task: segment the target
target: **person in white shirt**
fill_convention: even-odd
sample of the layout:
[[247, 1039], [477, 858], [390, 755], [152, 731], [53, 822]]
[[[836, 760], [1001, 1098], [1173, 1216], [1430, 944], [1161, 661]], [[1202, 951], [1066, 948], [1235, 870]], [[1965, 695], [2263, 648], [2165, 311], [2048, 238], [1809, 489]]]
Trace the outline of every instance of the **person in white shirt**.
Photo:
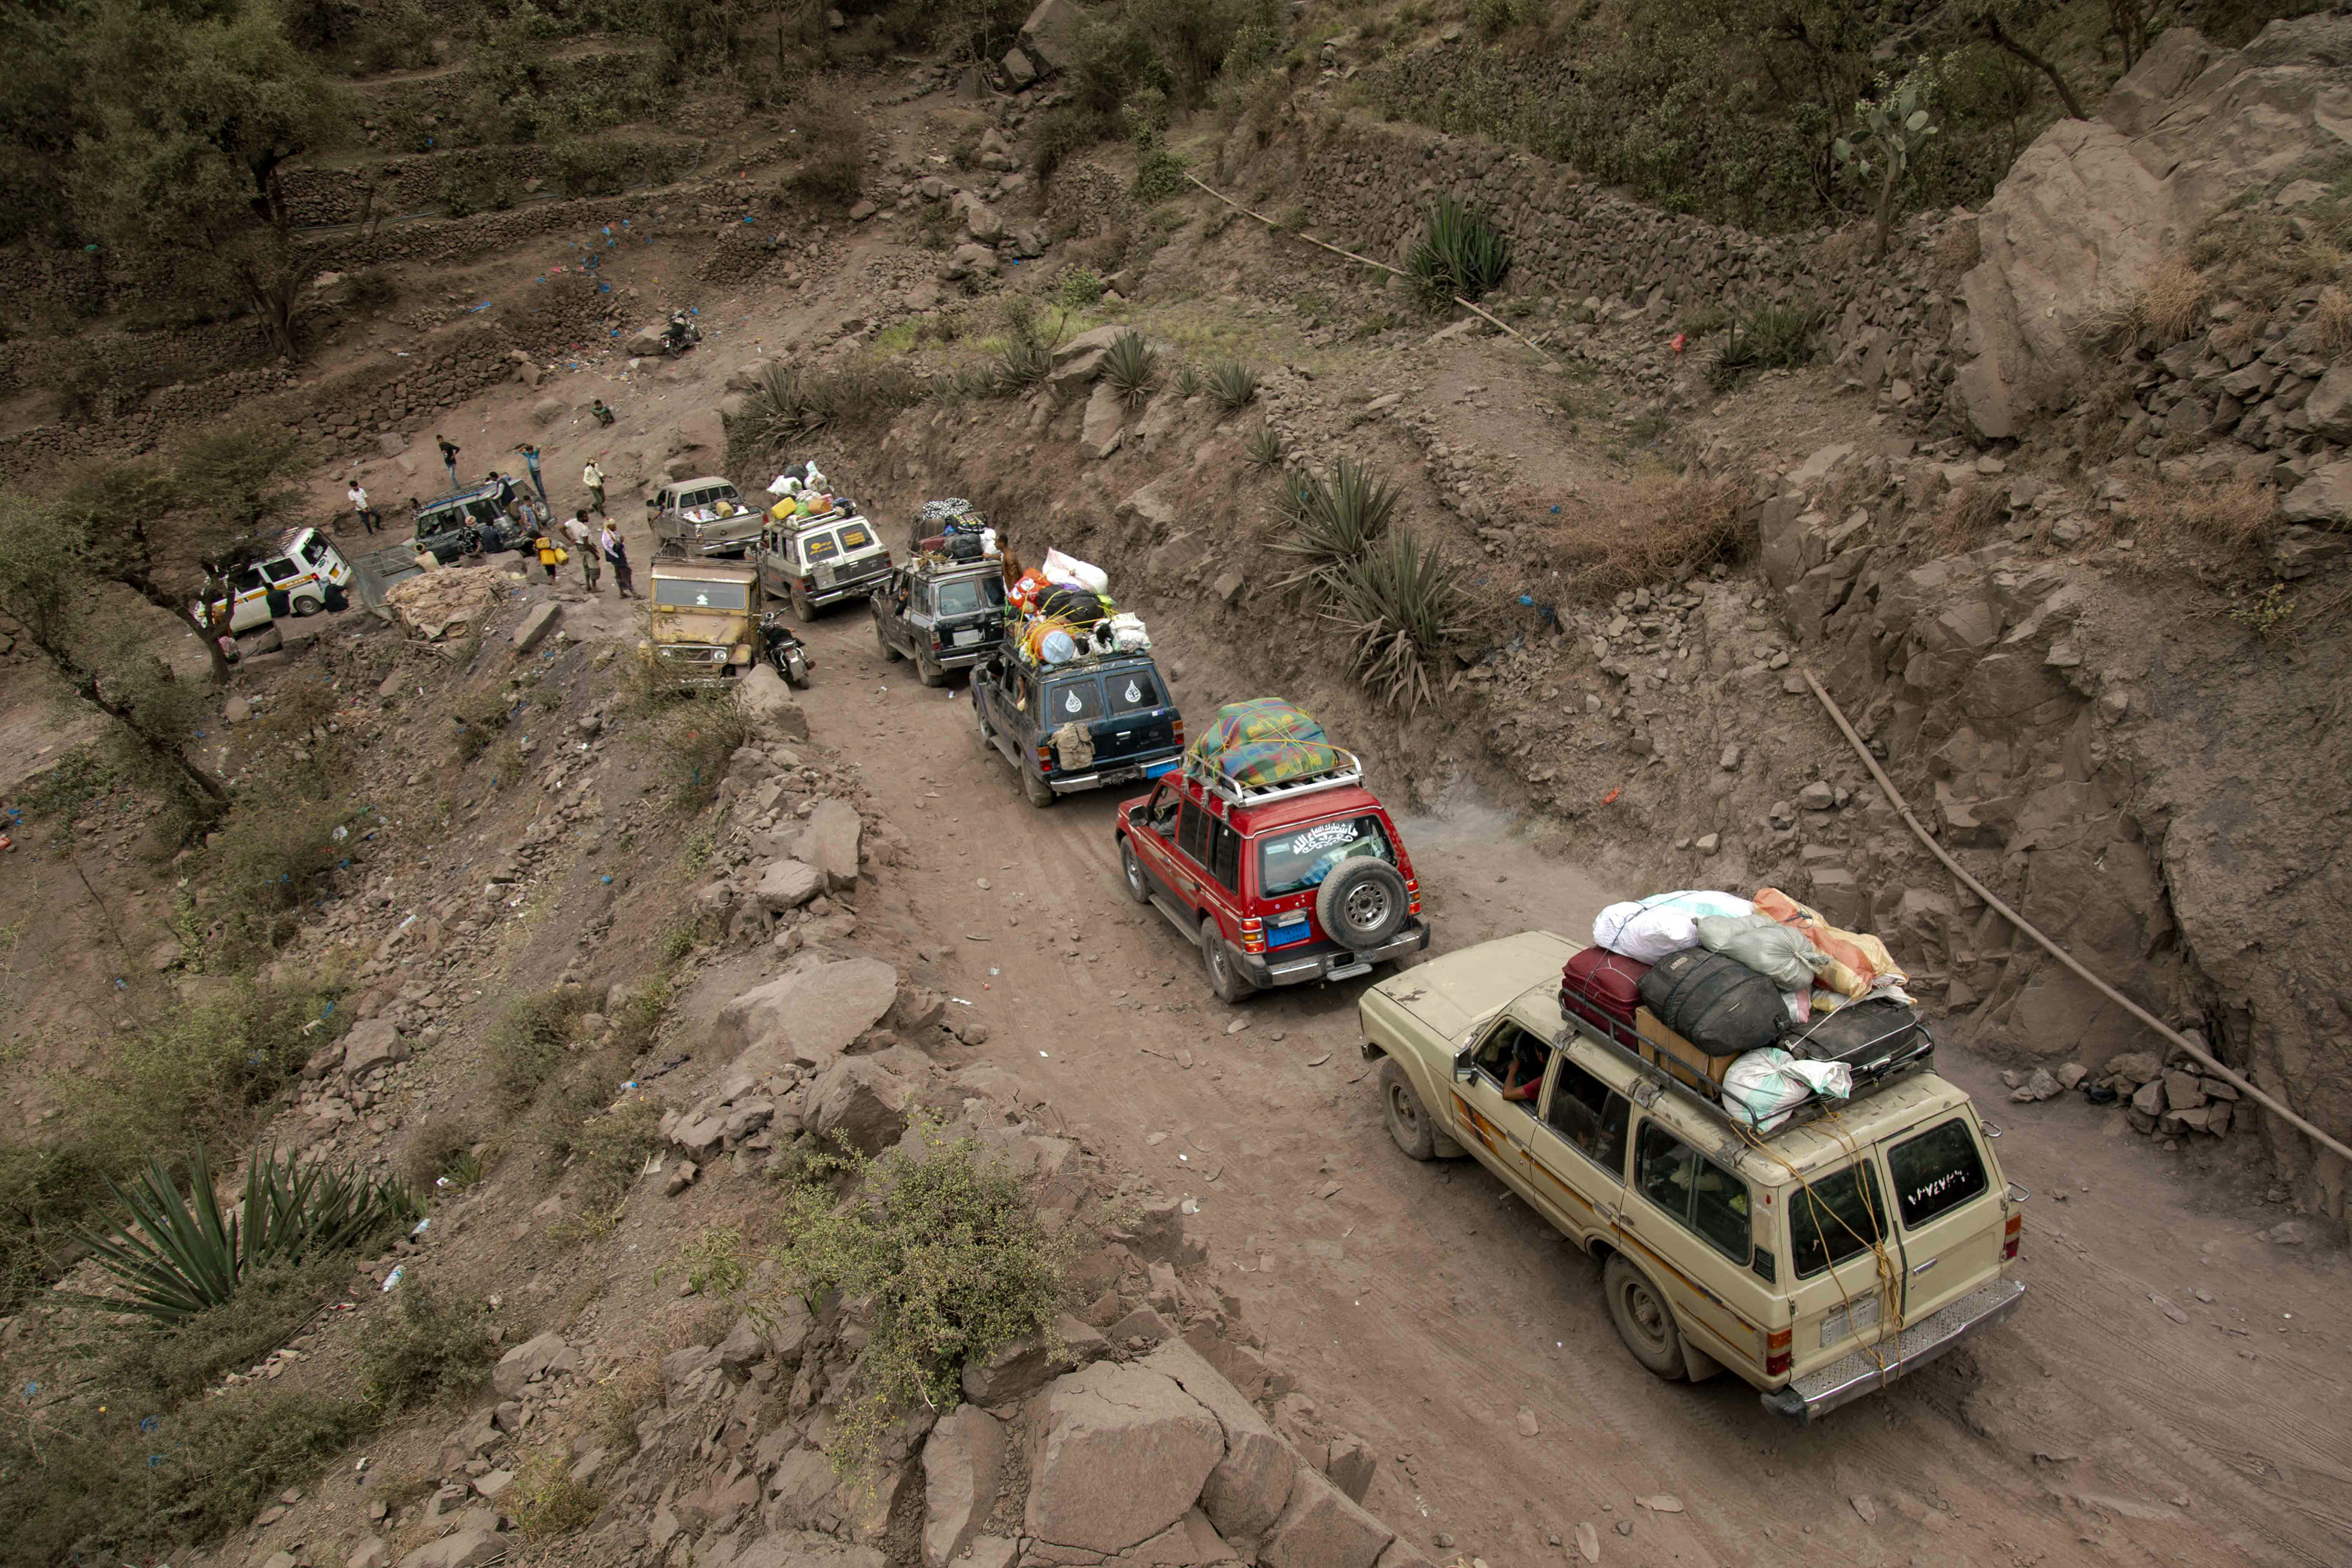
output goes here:
[[347, 496], [358, 519], [369, 534], [377, 532], [381, 521], [380, 515], [370, 504], [368, 494], [355, 478], [347, 490]]
[[561, 530], [569, 542], [570, 551], [579, 562], [586, 591], [593, 595], [598, 592], [601, 574], [601, 541], [592, 544], [593, 532], [587, 521], [587, 510], [582, 508], [572, 518], [562, 521]]
[[604, 488], [605, 477], [598, 464], [592, 458], [583, 466], [583, 481], [589, 493], [591, 509], [609, 520]]

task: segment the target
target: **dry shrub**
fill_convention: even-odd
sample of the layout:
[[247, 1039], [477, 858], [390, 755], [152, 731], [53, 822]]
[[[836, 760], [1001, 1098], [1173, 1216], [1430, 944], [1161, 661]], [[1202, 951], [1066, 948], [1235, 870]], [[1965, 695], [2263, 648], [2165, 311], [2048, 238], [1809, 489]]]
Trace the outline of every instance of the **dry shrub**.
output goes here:
[[1969, 220], [1951, 224], [1933, 243], [1930, 249], [1930, 268], [1941, 277], [1954, 278], [1973, 268], [1981, 260], [1981, 240], [1976, 221]]
[[1927, 521], [1926, 537], [1929, 553], [1937, 557], [1969, 552], [1989, 542], [2004, 525], [2009, 512], [2004, 487], [1965, 482], [1957, 487]]
[[2147, 321], [2164, 344], [2179, 342], [2190, 335], [2206, 298], [2206, 280], [2197, 270], [2177, 257], [2163, 261], [2147, 281], [2145, 294]]
[[2147, 483], [2135, 489], [2128, 508], [2116, 521], [2130, 523], [2135, 545], [2133, 563], [2138, 570], [2198, 569], [2234, 574], [2259, 563], [2276, 521], [2277, 493], [2255, 479], [2241, 477], [2181, 484]]
[[2317, 334], [2321, 350], [2330, 356], [2339, 356], [2352, 351], [2352, 296], [2340, 287], [2330, 285], [2322, 290], [2311, 321]]
[[1749, 540], [1742, 517], [1744, 492], [1732, 479], [1654, 478], [1635, 482], [1613, 495], [1602, 497], [1579, 518], [1563, 520], [1551, 530], [1552, 548], [1574, 598], [1606, 599], [1631, 588], [1676, 579], [1717, 562], [1737, 558]]
[[1818, 246], [1816, 252], [1818, 269], [1832, 276], [1852, 276], [1860, 269], [1869, 256], [1874, 243], [1874, 228], [1871, 224], [1857, 222], [1846, 226], [1827, 236]]

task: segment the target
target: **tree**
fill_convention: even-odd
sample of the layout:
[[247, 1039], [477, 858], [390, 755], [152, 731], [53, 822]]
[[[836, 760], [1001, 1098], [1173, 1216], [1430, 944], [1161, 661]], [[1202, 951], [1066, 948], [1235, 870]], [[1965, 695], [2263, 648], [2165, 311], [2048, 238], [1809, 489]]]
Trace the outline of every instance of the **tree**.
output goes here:
[[2076, 97], [2054, 63], [2022, 42], [2004, 27], [1996, 5], [1985, 5], [1966, 13], [1964, 19], [1968, 27], [1987, 42], [2043, 74], [2064, 107], [2067, 118], [2081, 120], [2087, 118]]
[[288, 161], [329, 139], [339, 100], [321, 73], [286, 39], [276, 9], [262, 0], [96, 0], [81, 60], [83, 81], [106, 88], [93, 94], [95, 128], [79, 137], [68, 183], [77, 220], [127, 275], [163, 296], [198, 304], [234, 299], [257, 311], [278, 352], [294, 354], [293, 308], [302, 277], [280, 173]]
[[1897, 195], [1908, 178], [1913, 163], [1937, 130], [1925, 106], [1927, 93], [1916, 79], [1906, 79], [1880, 99], [1858, 100], [1853, 110], [1858, 126], [1853, 136], [1835, 139], [1832, 152], [1838, 164], [1864, 180], [1876, 176], [1874, 263], [1885, 259]]
[[226, 787], [187, 752], [199, 710], [194, 695], [162, 661], [137, 650], [138, 638], [112, 617], [93, 587], [103, 579], [97, 542], [66, 509], [11, 494], [0, 494], [0, 608], [17, 623], [25, 641], [47, 662], [77, 699], [110, 720], [111, 731], [137, 769], [186, 801], [203, 816], [215, 816], [228, 805]]

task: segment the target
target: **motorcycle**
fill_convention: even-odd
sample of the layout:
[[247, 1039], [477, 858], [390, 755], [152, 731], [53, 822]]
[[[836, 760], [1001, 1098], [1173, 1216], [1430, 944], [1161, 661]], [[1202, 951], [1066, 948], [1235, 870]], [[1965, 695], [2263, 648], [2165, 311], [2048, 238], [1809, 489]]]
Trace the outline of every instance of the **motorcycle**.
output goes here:
[[703, 336], [698, 323], [683, 311], [674, 311], [669, 320], [663, 343], [664, 353], [673, 355], [682, 353], [700, 342]]
[[813, 661], [805, 647], [779, 612], [763, 613], [761, 623], [763, 653], [772, 666], [791, 688], [804, 689], [809, 685]]

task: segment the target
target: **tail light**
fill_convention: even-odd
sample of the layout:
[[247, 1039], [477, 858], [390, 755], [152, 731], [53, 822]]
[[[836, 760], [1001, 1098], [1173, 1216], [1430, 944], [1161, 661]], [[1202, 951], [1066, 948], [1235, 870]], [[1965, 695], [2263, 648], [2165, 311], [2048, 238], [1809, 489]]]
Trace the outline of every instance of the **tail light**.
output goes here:
[[1263, 920], [1257, 917], [1246, 917], [1240, 923], [1243, 950], [1247, 952], [1259, 953], [1266, 951], [1267, 946]]
[[1417, 878], [1408, 875], [1405, 879], [1409, 896], [1409, 915], [1418, 917], [1422, 911], [1422, 904]]
[[935, 653], [941, 651], [947, 644], [935, 628], [931, 633], [929, 638], [930, 646]]
[[1788, 1373], [1792, 1367], [1792, 1330], [1788, 1327], [1770, 1332], [1767, 1339], [1767, 1352], [1765, 1366], [1768, 1374], [1774, 1375]]
[[1175, 744], [1181, 747], [1184, 744], [1186, 736], [1184, 722], [1180, 715], [1172, 721], [1173, 740]]
[[1035, 749], [1036, 759], [1041, 773], [1051, 773], [1053, 766], [1052, 753], [1050, 746], [1040, 743]]
[[2015, 1259], [2018, 1256], [2021, 1240], [2022, 1220], [2021, 1213], [2011, 1212], [2005, 1221], [2004, 1242], [2001, 1257], [2004, 1261]]

